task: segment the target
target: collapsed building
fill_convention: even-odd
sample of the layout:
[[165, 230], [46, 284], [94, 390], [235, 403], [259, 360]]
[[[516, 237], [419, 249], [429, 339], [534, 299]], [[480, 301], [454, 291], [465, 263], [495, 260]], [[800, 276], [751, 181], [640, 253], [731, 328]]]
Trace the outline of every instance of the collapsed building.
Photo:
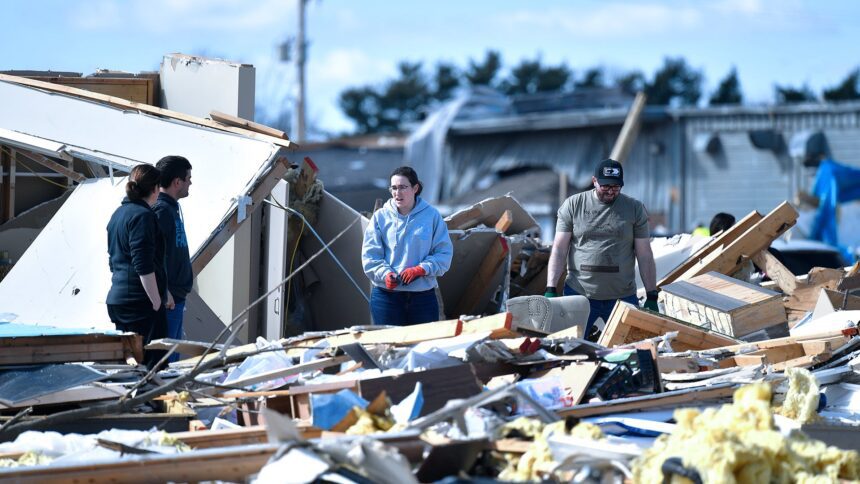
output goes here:
[[[173, 54], [165, 57], [160, 75], [122, 77], [0, 76], [0, 143], [3, 147], [3, 215], [10, 221], [0, 227], [0, 243], [9, 245], [11, 268], [0, 283], [0, 360], [0, 465], [0, 478], [21, 481], [247, 481], [430, 482], [460, 476], [511, 481], [549, 479], [585, 482], [648, 482], [679, 477], [705, 482], [860, 478], [857, 434], [860, 358], [858, 268], [819, 268], [796, 275], [766, 252], [771, 243], [797, 227], [802, 214], [783, 195], [742, 210], [736, 226], [710, 237], [679, 236], [652, 240], [662, 290], [659, 313], [619, 302], [595, 343], [582, 338], [588, 308], [581, 296], [544, 299], [548, 255], [541, 215], [513, 195], [494, 196], [453, 208], [446, 220], [455, 247], [451, 270], [439, 280], [440, 321], [402, 328], [371, 326], [367, 300], [370, 287], [360, 268], [359, 249], [366, 218], [325, 189], [326, 178], [339, 175], [337, 161], [307, 156], [281, 132], [249, 122], [253, 73], [251, 66]], [[108, 274], [103, 226], [121, 197], [123, 175], [136, 163], [153, 162], [167, 154], [184, 154], [194, 165], [195, 191], [183, 202], [196, 281], [186, 318], [186, 339], [153, 341], [149, 347], [179, 352], [183, 358], [154, 375], [141, 368], [141, 338], [113, 330], [104, 308]], [[729, 277], [751, 260], [771, 278], [766, 282]], [[39, 177], [24, 177], [46, 200], [31, 199], [16, 182], [20, 166]], [[631, 189], [666, 197], [663, 187], [635, 185]], [[450, 160], [418, 172], [443, 175], [450, 167]], [[126, 83], [135, 94], [98, 91]], [[437, 177], [439, 194], [453, 186]], [[628, 137], [634, 160], [641, 146]], [[647, 110], [640, 131], [649, 132]]]

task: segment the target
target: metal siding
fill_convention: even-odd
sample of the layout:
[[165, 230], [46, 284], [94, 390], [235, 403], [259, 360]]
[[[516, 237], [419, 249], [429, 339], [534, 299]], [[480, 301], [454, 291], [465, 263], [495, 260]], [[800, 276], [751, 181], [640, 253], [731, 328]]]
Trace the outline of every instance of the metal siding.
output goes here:
[[772, 151], [757, 149], [750, 142], [747, 132], [724, 133], [719, 134], [723, 150], [715, 157], [706, 153], [691, 153], [687, 191], [689, 199], [688, 225], [686, 229], [692, 229], [696, 223], [708, 224], [713, 216], [719, 212], [727, 212], [739, 219], [755, 209], [764, 214], [770, 211], [783, 201], [791, 199], [792, 170], [779, 160]]
[[832, 155], [833, 159], [843, 164], [860, 167], [860, 128], [849, 129], [828, 129], [822, 130], [827, 140], [827, 143]]

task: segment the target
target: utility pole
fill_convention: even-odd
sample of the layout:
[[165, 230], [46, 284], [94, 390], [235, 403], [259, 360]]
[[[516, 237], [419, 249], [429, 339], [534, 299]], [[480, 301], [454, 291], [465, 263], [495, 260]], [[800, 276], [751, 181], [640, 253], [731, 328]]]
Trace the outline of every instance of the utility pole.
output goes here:
[[305, 31], [305, 10], [306, 0], [298, 0], [298, 17], [299, 21], [297, 39], [297, 57], [296, 61], [297, 67], [298, 91], [298, 97], [296, 106], [297, 122], [296, 141], [300, 143], [305, 140], [305, 67], [306, 52]]

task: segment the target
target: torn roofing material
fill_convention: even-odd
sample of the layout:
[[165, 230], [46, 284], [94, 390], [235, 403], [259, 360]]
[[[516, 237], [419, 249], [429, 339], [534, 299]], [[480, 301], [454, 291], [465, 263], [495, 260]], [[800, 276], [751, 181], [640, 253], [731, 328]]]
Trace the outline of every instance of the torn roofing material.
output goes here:
[[[231, 226], [228, 222], [237, 207], [236, 200], [252, 194], [281, 163], [283, 145], [213, 129], [203, 125], [121, 109], [111, 105], [7, 82], [0, 78], [0, 127], [87, 150], [106, 160], [123, 159], [154, 163], [166, 154], [187, 156], [194, 168], [191, 196], [181, 201], [190, 253], [197, 254], [207, 248], [215, 236]], [[87, 180], [79, 186], [0, 285], [0, 308], [21, 323], [63, 327], [112, 328], [104, 303], [110, 282], [105, 228], [110, 217], [124, 195], [125, 178]]]

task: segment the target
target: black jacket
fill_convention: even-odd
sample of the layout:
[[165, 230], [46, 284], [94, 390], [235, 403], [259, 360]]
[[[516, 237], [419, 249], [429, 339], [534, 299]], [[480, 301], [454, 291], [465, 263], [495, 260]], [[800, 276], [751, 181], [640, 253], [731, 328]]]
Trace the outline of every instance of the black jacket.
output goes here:
[[160, 230], [163, 234], [165, 242], [165, 254], [168, 289], [177, 303], [183, 301], [191, 290], [193, 283], [193, 275], [184, 223], [180, 214], [178, 201], [164, 193], [160, 193], [153, 209], [157, 216]]
[[164, 239], [158, 229], [156, 215], [144, 200], [132, 201], [126, 197], [112, 216], [107, 226], [109, 263], [112, 274], [112, 284], [106, 299], [107, 304], [126, 304], [150, 300], [144, 289], [139, 276], [155, 272], [158, 288], [163, 300], [166, 296], [167, 281], [164, 264]]

